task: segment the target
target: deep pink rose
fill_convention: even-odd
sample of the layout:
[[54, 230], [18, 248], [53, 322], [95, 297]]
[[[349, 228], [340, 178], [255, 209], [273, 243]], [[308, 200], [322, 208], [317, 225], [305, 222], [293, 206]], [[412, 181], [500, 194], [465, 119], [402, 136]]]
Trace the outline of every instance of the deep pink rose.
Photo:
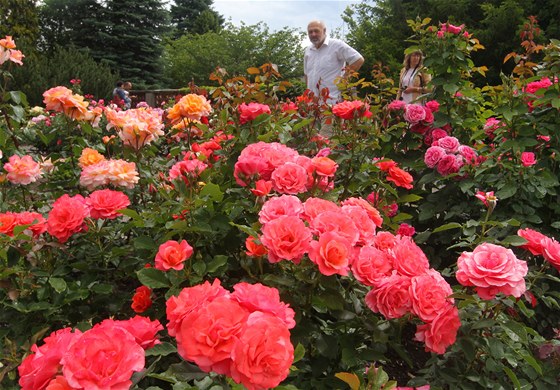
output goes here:
[[469, 164], [473, 164], [473, 165], [477, 163], [477, 155], [476, 151], [472, 148], [466, 145], [460, 145], [458, 149], [458, 153], [462, 156], [464, 157], [465, 161]]
[[308, 175], [307, 170], [300, 165], [290, 162], [285, 163], [274, 170], [271, 176], [273, 187], [278, 193], [293, 195], [307, 191]]
[[269, 250], [268, 258], [271, 263], [275, 263], [284, 260], [288, 260], [298, 264], [303, 256], [308, 250], [312, 237], [310, 230], [299, 217], [292, 216], [281, 216], [267, 223], [262, 230], [261, 242]]
[[434, 121], [434, 117], [433, 113], [428, 107], [424, 106], [425, 112], [426, 113], [425, 117], [423, 121], [426, 124], [432, 124]]
[[404, 109], [407, 103], [402, 100], [393, 100], [392, 102], [388, 104], [387, 109], [391, 111], [400, 110]]
[[354, 278], [366, 285], [374, 287], [377, 287], [382, 280], [390, 275], [393, 269], [392, 259], [386, 252], [372, 246], [365, 246], [360, 248], [357, 255], [352, 263], [351, 268]]
[[446, 176], [453, 173], [457, 173], [458, 171], [457, 162], [455, 156], [456, 155], [448, 154], [441, 158], [437, 164], [437, 170], [442, 176]]
[[437, 129], [433, 129], [430, 134], [433, 142], [435, 143], [436, 142], [440, 139], [445, 137], [448, 136], [448, 132], [443, 129], [439, 128], [435, 128]]
[[543, 257], [549, 262], [558, 270], [560, 271], [560, 243], [553, 239], [547, 237], [542, 240]]
[[243, 103], [237, 107], [240, 115], [240, 123], [244, 124], [255, 119], [262, 114], [270, 114], [271, 112], [270, 108], [268, 105], [252, 102], [248, 104]]
[[524, 229], [519, 229], [517, 233], [519, 236], [527, 240], [527, 243], [521, 246], [521, 247], [530, 251], [534, 255], [543, 255], [543, 240], [549, 238], [541, 233], [529, 228]]
[[151, 348], [156, 345], [161, 343], [158, 337], [158, 332], [164, 329], [159, 320], [152, 321], [150, 318], [137, 315], [127, 320], [115, 320], [109, 319], [105, 320], [100, 324], [95, 326], [103, 326], [110, 322], [113, 326], [117, 326], [122, 328], [129, 332], [135, 339], [138, 345], [139, 345], [145, 350]]
[[532, 152], [523, 152], [521, 155], [521, 162], [524, 167], [528, 167], [536, 164], [537, 162], [535, 156], [536, 155]]
[[460, 144], [459, 140], [455, 137], [450, 136], [446, 136], [437, 140], [437, 145], [441, 147], [448, 153], [454, 153], [458, 152], [458, 151]]
[[415, 337], [416, 340], [424, 342], [426, 351], [441, 354], [445, 353], [446, 348], [455, 343], [458, 330], [461, 324], [460, 321], [457, 308], [451, 305], [449, 305], [445, 310], [440, 312], [431, 322], [417, 327], [417, 331]]
[[234, 169], [234, 176], [238, 185], [244, 187], [255, 181], [259, 180], [261, 178], [261, 174], [269, 167], [265, 159], [259, 156], [247, 156], [243, 158], [240, 157], [236, 163]]
[[47, 225], [47, 229], [48, 233], [57, 238], [62, 243], [66, 242], [72, 235], [83, 230], [88, 230], [84, 220], [89, 216], [89, 209], [85, 200], [81, 195], [70, 197], [67, 193], [59, 198], [53, 203], [53, 207], [48, 216]]
[[424, 157], [424, 161], [427, 167], [432, 168], [434, 168], [443, 157], [447, 155], [446, 151], [441, 147], [439, 146], [432, 146], [427, 149]]
[[526, 286], [524, 277], [527, 273], [528, 269], [526, 261], [518, 260], [512, 251], [501, 246], [489, 243], [483, 243], [475, 248], [473, 252], [463, 252], [460, 256], [457, 263], [458, 267], [456, 275], [457, 280], [464, 286], [474, 286], [479, 296], [483, 299], [491, 300], [499, 293], [507, 295], [512, 295], [518, 298], [525, 292]]
[[255, 312], [250, 315], [231, 352], [231, 376], [236, 382], [241, 383], [249, 390], [258, 390], [275, 388], [287, 377], [294, 358], [294, 349], [290, 339], [290, 333], [283, 322], [275, 316], [260, 312]]
[[70, 386], [77, 388], [122, 390], [127, 389], [132, 385], [131, 379], [132, 373], [141, 371], [145, 364], [145, 354], [143, 349], [129, 332], [109, 322], [103, 325], [95, 327], [85, 332], [68, 350], [62, 359], [63, 369], [63, 374]]
[[155, 268], [163, 271], [167, 271], [173, 269], [178, 271], [184, 269], [184, 262], [193, 255], [193, 249], [185, 239], [180, 242], [174, 240], [170, 240], [162, 244], [161, 244], [155, 258]]
[[401, 275], [411, 277], [423, 274], [429, 269], [429, 261], [424, 253], [410, 237], [406, 236], [397, 236], [396, 244], [394, 246], [389, 252], [392, 257], [394, 269]]
[[412, 237], [415, 233], [416, 232], [414, 227], [405, 223], [401, 223], [399, 226], [398, 230], [396, 232], [397, 235], [406, 236]]
[[437, 112], [439, 111], [440, 103], [435, 100], [431, 100], [427, 102], [426, 101], [425, 106], [433, 113]]
[[171, 168], [169, 172], [169, 180], [181, 180], [188, 185], [193, 183], [208, 166], [206, 163], [195, 158], [195, 159], [182, 160], [174, 164]]
[[451, 287], [440, 274], [435, 270], [431, 269], [424, 274], [416, 276], [411, 279], [410, 292], [412, 303], [412, 312], [418, 316], [422, 321], [427, 322], [434, 320], [436, 316], [448, 306], [453, 304], [454, 300], [450, 297], [453, 293]]
[[301, 216], [304, 210], [301, 200], [295, 196], [291, 195], [283, 195], [271, 198], [264, 203], [259, 213], [259, 222], [264, 225], [271, 221], [276, 219], [281, 216], [288, 215], [297, 217]]
[[97, 219], [101, 218], [106, 219], [114, 219], [121, 215], [117, 210], [124, 209], [130, 205], [130, 201], [127, 195], [121, 192], [108, 189], [93, 191], [86, 200], [86, 202], [90, 209], [90, 216]]
[[[34, 237], [37, 237], [43, 233], [47, 230], [47, 222], [45, 218], [40, 213], [34, 212], [22, 212], [17, 215], [17, 226], [26, 225], [31, 225], [25, 230], [29, 230], [32, 233]], [[0, 232], [2, 231], [2, 227], [0, 227]], [[0, 224], [2, 223], [0, 217]]]
[[293, 328], [296, 324], [294, 319], [295, 313], [288, 305], [281, 301], [278, 290], [275, 288], [265, 286], [259, 283], [253, 284], [242, 282], [234, 285], [234, 291], [231, 295], [231, 298], [236, 300], [243, 307], [251, 313], [258, 311], [265, 313], [269, 313], [280, 319], [285, 325], [289, 329]]
[[410, 311], [411, 307], [411, 299], [409, 291], [411, 280], [409, 277], [394, 274], [386, 278], [383, 278], [375, 288], [368, 292], [365, 298], [366, 305], [374, 312], [382, 314], [387, 319], [400, 318]]
[[426, 116], [426, 112], [423, 106], [419, 104], [407, 104], [405, 108], [405, 110], [404, 117], [406, 121], [412, 124], [415, 124], [419, 122], [424, 120]]

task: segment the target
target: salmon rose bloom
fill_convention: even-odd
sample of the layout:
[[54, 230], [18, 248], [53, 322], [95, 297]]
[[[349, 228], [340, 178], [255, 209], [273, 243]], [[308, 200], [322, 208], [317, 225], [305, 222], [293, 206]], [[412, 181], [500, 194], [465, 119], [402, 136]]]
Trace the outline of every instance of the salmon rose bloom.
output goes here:
[[446, 309], [442, 311], [436, 316], [432, 322], [418, 326], [415, 336], [416, 340], [425, 342], [425, 350], [428, 352], [433, 352], [439, 354], [443, 354], [448, 346], [454, 344], [456, 340], [457, 332], [461, 325], [457, 308], [451, 305], [449, 305]]
[[89, 217], [89, 209], [84, 198], [80, 195], [70, 197], [67, 193], [59, 198], [54, 202], [53, 207], [48, 216], [47, 223], [47, 232], [58, 239], [63, 244], [74, 234], [87, 229], [85, 222], [85, 218]]
[[312, 235], [309, 229], [299, 217], [286, 215], [277, 218], [265, 224], [263, 230], [261, 241], [269, 251], [268, 259], [272, 264], [283, 260], [288, 260], [298, 264], [303, 256], [307, 251], [311, 241]]
[[90, 217], [97, 219], [114, 219], [121, 215], [117, 210], [124, 209], [130, 205], [130, 201], [127, 195], [121, 192], [108, 189], [94, 191], [86, 200], [86, 202], [90, 209]]
[[167, 271], [171, 269], [174, 269], [178, 271], [184, 269], [184, 262], [193, 255], [193, 249], [185, 239], [180, 242], [170, 240], [160, 246], [157, 254], [155, 258], [155, 268], [163, 271]]
[[255, 120], [259, 115], [264, 114], [270, 114], [271, 112], [270, 108], [268, 105], [257, 103], [252, 102], [248, 104], [243, 103], [237, 107], [240, 115], [240, 123], [243, 124], [247, 123], [247, 122]]
[[359, 116], [368, 118], [372, 116], [372, 114], [369, 110], [369, 106], [363, 102], [358, 100], [353, 101], [346, 101], [338, 103], [333, 107], [332, 112], [334, 115], [343, 119], [349, 120]]
[[207, 99], [203, 96], [195, 94], [187, 94], [180, 99], [169, 111], [167, 116], [171, 121], [173, 125], [174, 125], [180, 122], [184, 119], [192, 121], [199, 121], [203, 116], [207, 116], [212, 112], [212, 108]]
[[245, 253], [249, 256], [254, 257], [259, 257], [263, 256], [267, 253], [267, 249], [261, 244], [257, 244], [255, 241], [255, 237], [251, 236], [248, 236], [245, 242], [246, 248], [247, 249]]
[[8, 173], [7, 178], [11, 183], [16, 184], [27, 185], [36, 181], [43, 174], [39, 164], [33, 160], [32, 156], [26, 155], [21, 157], [14, 155], [9, 158], [9, 163], [4, 164], [4, 168]]
[[344, 276], [348, 275], [349, 266], [352, 252], [352, 247], [347, 239], [334, 232], [328, 232], [321, 235], [318, 241], [312, 241], [309, 250], [309, 257], [311, 261], [317, 265], [321, 274], [328, 276], [336, 274]]
[[494, 298], [498, 293], [502, 293], [506, 295], [512, 295], [517, 298], [521, 296], [526, 290], [526, 286], [524, 278], [528, 271], [528, 267], [526, 262], [518, 259], [512, 251], [501, 246], [489, 243], [483, 243], [475, 248], [473, 252], [463, 252], [460, 256], [457, 263], [458, 269], [456, 276], [457, 280], [464, 286], [474, 286], [479, 296], [483, 299], [489, 300]]

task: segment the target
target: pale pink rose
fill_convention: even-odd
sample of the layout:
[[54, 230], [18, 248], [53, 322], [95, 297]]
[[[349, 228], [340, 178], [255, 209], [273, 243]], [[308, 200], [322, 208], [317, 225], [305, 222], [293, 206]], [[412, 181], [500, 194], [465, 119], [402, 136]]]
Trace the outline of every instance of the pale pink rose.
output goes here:
[[418, 316], [423, 322], [430, 322], [434, 320], [436, 316], [448, 306], [453, 304], [454, 300], [450, 297], [453, 293], [451, 287], [440, 274], [435, 270], [431, 269], [424, 274], [416, 276], [411, 279], [410, 292], [412, 303], [412, 312]]
[[134, 372], [138, 372], [144, 369], [145, 361], [144, 349], [140, 346], [129, 332], [109, 322], [104, 325], [95, 327], [85, 332], [68, 350], [62, 360], [63, 367], [62, 371], [70, 386], [75, 388], [102, 389], [128, 389], [132, 384], [131, 378]]
[[31, 156], [27, 155], [20, 157], [16, 155], [12, 155], [9, 159], [9, 162], [4, 164], [4, 168], [8, 173], [7, 178], [11, 183], [16, 184], [27, 185], [36, 181], [42, 174], [42, 172], [39, 164], [33, 160]]
[[86, 200], [86, 203], [90, 210], [90, 217], [97, 219], [114, 219], [121, 215], [123, 215], [116, 210], [124, 209], [131, 203], [127, 195], [121, 192], [108, 189], [100, 190], [92, 192]]
[[351, 246], [355, 246], [359, 238], [359, 232], [353, 220], [348, 216], [341, 212], [327, 211], [320, 214], [310, 222], [310, 227], [314, 234], [319, 235], [329, 232], [333, 232], [337, 233], [347, 240]]
[[306, 221], [310, 222], [316, 217], [323, 212], [328, 211], [339, 211], [339, 206], [335, 203], [331, 201], [320, 198], [312, 197], [306, 200], [303, 204], [304, 212], [302, 216]]
[[541, 245], [542, 243], [543, 256], [547, 261], [551, 263], [556, 269], [560, 271], [560, 243], [553, 239], [547, 237], [541, 241]]
[[341, 207], [341, 211], [352, 219], [358, 229], [359, 238], [356, 244], [360, 246], [366, 245], [372, 241], [375, 236], [376, 232], [376, 226], [367, 213], [362, 207], [346, 205]]
[[415, 336], [416, 340], [425, 342], [425, 351], [440, 354], [445, 353], [446, 348], [455, 343], [458, 330], [461, 324], [460, 321], [457, 308], [453, 306], [449, 305], [445, 310], [440, 312], [431, 323], [418, 326]]
[[529, 228], [524, 229], [519, 229], [517, 233], [519, 236], [527, 240], [527, 244], [521, 245], [521, 248], [527, 249], [534, 255], [543, 255], [543, 240], [549, 238], [541, 233]]
[[523, 152], [521, 155], [521, 162], [524, 167], [528, 167], [536, 164], [537, 162], [535, 156], [536, 155], [532, 152]]
[[259, 390], [275, 388], [288, 376], [294, 357], [294, 349], [290, 339], [290, 333], [283, 322], [276, 317], [260, 312], [250, 314], [245, 325], [231, 351], [231, 376], [237, 383], [241, 383], [249, 390]]
[[278, 290], [275, 288], [265, 286], [259, 283], [253, 284], [242, 282], [234, 285], [234, 291], [231, 295], [231, 298], [236, 300], [243, 307], [251, 313], [258, 311], [271, 314], [275, 316], [283, 322], [288, 329], [293, 328], [296, 324], [294, 319], [295, 313], [288, 305], [281, 301]]
[[439, 146], [443, 148], [447, 153], [454, 153], [458, 152], [458, 151], [460, 144], [459, 140], [455, 137], [450, 136], [446, 136], [437, 140], [437, 146]]
[[291, 195], [280, 195], [282, 196], [269, 198], [263, 205], [259, 213], [259, 222], [264, 225], [273, 220], [277, 219], [278, 217], [286, 215], [300, 217], [304, 210], [301, 200], [295, 196]]
[[269, 250], [268, 258], [271, 263], [275, 263], [284, 260], [288, 260], [298, 264], [303, 256], [308, 250], [312, 236], [310, 230], [299, 217], [285, 215], [277, 218], [265, 224], [262, 230], [261, 242]]
[[393, 269], [392, 259], [386, 252], [371, 246], [362, 246], [359, 250], [352, 263], [351, 268], [354, 278], [366, 285], [374, 287], [377, 287], [382, 280], [387, 277], [390, 276]]
[[405, 236], [397, 236], [396, 243], [393, 248], [388, 251], [389, 255], [392, 257], [394, 269], [401, 275], [411, 277], [423, 274], [429, 269], [429, 261], [424, 253], [416, 244], [411, 237]]
[[275, 169], [271, 176], [273, 187], [278, 193], [293, 195], [307, 191], [308, 175], [307, 170], [300, 165], [290, 162], [286, 162], [286, 163]]
[[160, 245], [155, 258], [155, 268], [164, 271], [172, 269], [179, 271], [184, 268], [184, 262], [193, 255], [193, 249], [185, 239], [180, 242], [173, 240], [168, 240], [168, 241]]
[[74, 333], [70, 327], [53, 332], [43, 340], [45, 342], [40, 347], [35, 344], [31, 347], [31, 354], [24, 359], [18, 368], [20, 378], [18, 382], [22, 390], [41, 390], [46, 388], [49, 383], [60, 371], [62, 367], [61, 361], [65, 353], [82, 334], [78, 329]]
[[518, 260], [512, 251], [501, 246], [489, 243], [483, 243], [476, 247], [473, 252], [463, 252], [460, 256], [457, 263], [458, 267], [456, 275], [457, 280], [464, 286], [474, 286], [479, 296], [483, 299], [489, 300], [494, 298], [498, 293], [502, 293], [506, 295], [512, 295], [518, 298], [525, 292], [526, 286], [524, 277], [527, 273], [528, 269], [526, 261]]
[[412, 124], [415, 124], [424, 120], [426, 116], [426, 112], [423, 106], [419, 104], [407, 104], [405, 108], [404, 119], [408, 122]]
[[157, 320], [152, 321], [150, 318], [137, 315], [127, 320], [119, 320], [107, 319], [99, 324], [95, 325], [95, 327], [102, 326], [112, 326], [121, 327], [132, 335], [137, 343], [139, 345], [145, 350], [149, 349], [156, 345], [161, 343], [157, 336], [158, 336], [158, 332], [164, 329], [160, 322]]
[[248, 311], [241, 306], [238, 302], [227, 297], [219, 297], [206, 303], [195, 311], [190, 313], [181, 324], [181, 326], [176, 335], [178, 353], [186, 360], [193, 362], [206, 372], [214, 371], [219, 374], [231, 376], [231, 357], [233, 348], [240, 336], [249, 315]]
[[310, 260], [317, 265], [321, 274], [328, 276], [336, 274], [344, 276], [348, 275], [349, 266], [351, 261], [352, 247], [346, 238], [334, 232], [326, 232], [321, 234], [318, 241], [312, 241], [310, 245], [308, 255]]
[[365, 300], [366, 304], [373, 312], [382, 314], [387, 319], [400, 318], [410, 311], [411, 307], [411, 299], [409, 291], [410, 285], [410, 278], [396, 274], [382, 279], [376, 287], [367, 293]]
[[168, 321], [167, 326], [169, 335], [174, 337], [180, 328], [183, 321], [190, 313], [197, 311], [200, 307], [217, 298], [231, 295], [228, 291], [221, 286], [220, 280], [215, 279], [211, 285], [208, 281], [192, 287], [183, 288], [178, 296], [171, 296], [166, 303], [166, 313]]

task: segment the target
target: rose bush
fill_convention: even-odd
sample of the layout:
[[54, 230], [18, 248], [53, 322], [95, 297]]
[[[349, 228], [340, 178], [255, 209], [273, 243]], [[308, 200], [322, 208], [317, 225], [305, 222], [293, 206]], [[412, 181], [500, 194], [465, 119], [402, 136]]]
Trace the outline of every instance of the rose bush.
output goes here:
[[[412, 107], [371, 95], [329, 111], [308, 92], [285, 103], [259, 83], [277, 76], [270, 66], [252, 69], [255, 81], [240, 77], [234, 82], [212, 75], [222, 85], [204, 95], [195, 89], [162, 111], [142, 106], [124, 112], [84, 97], [76, 90], [58, 85], [45, 93], [45, 107], [29, 109], [15, 91], [2, 91], [0, 109], [8, 121], [0, 121], [0, 290], [2, 347], [0, 377], [3, 388], [45, 389], [66, 388], [200, 389], [204, 388], [303, 389], [372, 388], [399, 386], [442, 388], [556, 388], [560, 373], [558, 340], [560, 269], [558, 183], [558, 83], [554, 82], [558, 44], [550, 42], [532, 80], [509, 77], [504, 87], [477, 89], [469, 79], [475, 69], [469, 55], [481, 45], [461, 26], [410, 21], [416, 45], [428, 54], [426, 60], [435, 87], [426, 104]], [[0, 41], [2, 65], [24, 63], [8, 38]], [[320, 122], [332, 119], [334, 135], [329, 141], [316, 135]], [[489, 137], [487, 118], [495, 118]]]

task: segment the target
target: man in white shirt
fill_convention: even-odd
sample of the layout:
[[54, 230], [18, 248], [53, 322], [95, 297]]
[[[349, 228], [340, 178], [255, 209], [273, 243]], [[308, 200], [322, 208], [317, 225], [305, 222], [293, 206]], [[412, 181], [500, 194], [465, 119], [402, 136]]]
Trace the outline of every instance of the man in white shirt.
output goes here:
[[341, 94], [335, 84], [335, 80], [339, 77], [345, 77], [350, 71], [358, 71], [364, 62], [363, 56], [357, 51], [344, 42], [338, 39], [328, 37], [326, 33], [326, 25], [321, 21], [314, 20], [309, 23], [307, 29], [309, 38], [312, 44], [305, 49], [304, 60], [304, 71], [307, 88], [314, 92], [316, 96], [320, 96], [320, 89], [329, 88], [329, 94], [328, 103], [333, 104], [341, 100], [340, 98]]

